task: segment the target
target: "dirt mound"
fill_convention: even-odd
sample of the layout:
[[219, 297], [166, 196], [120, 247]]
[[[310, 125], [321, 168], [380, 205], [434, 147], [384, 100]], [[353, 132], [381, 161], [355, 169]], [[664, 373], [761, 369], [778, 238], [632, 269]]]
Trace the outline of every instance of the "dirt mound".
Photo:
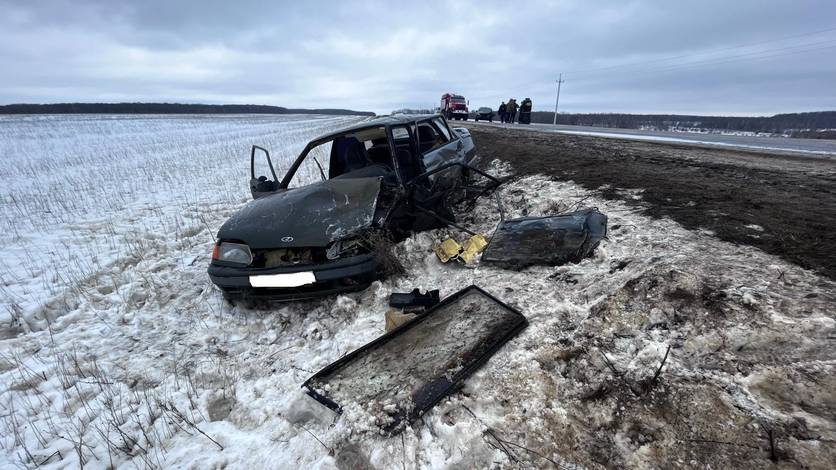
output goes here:
[[[733, 288], [698, 268], [690, 272], [661, 264], [634, 278], [590, 308], [588, 316], [572, 331], [554, 329], [556, 343], [539, 346], [533, 353], [541, 375], [546, 402], [560, 405], [538, 412], [543, 420], [527, 439], [543, 453], [560, 455], [569, 461], [593, 467], [623, 468], [664, 467], [677, 463], [683, 467], [730, 468], [785, 467], [824, 468], [836, 458], [834, 418], [834, 352], [825, 349], [805, 350], [808, 335], [778, 328], [767, 302], [759, 303], [733, 293]], [[517, 390], [513, 376], [508, 382], [508, 393]], [[533, 427], [521, 420], [519, 428]]]

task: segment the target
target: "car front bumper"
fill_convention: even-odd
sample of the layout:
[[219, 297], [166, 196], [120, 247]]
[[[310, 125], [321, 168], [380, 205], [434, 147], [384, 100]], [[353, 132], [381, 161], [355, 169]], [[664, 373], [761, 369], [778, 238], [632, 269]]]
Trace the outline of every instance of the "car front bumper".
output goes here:
[[[374, 255], [366, 254], [338, 260], [324, 264], [288, 266], [269, 268], [234, 267], [209, 264], [208, 273], [213, 283], [219, 287], [228, 298], [237, 299], [247, 298], [282, 301], [299, 300], [364, 289], [378, 277], [380, 263]], [[316, 282], [294, 287], [252, 287], [250, 276], [262, 276], [306, 273], [312, 272]]]

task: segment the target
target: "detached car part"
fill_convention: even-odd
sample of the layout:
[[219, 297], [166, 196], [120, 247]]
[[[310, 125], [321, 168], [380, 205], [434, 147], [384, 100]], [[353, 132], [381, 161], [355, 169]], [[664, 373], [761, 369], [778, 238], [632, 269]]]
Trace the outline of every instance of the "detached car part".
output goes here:
[[578, 262], [591, 254], [607, 233], [607, 217], [595, 208], [589, 208], [569, 213], [549, 216], [517, 218], [501, 222], [495, 231], [481, 258], [481, 263], [494, 264], [506, 268], [519, 269], [532, 265], [558, 265], [570, 262]]
[[484, 237], [478, 233], [468, 238], [464, 243], [460, 244], [453, 239], [447, 239], [440, 243], [434, 245], [433, 249], [439, 259], [444, 263], [452, 259], [457, 260], [466, 264], [470, 262], [480, 253], [484, 250], [488, 243]]
[[411, 310], [418, 309], [425, 309], [434, 306], [440, 302], [440, 297], [439, 290], [429, 290], [425, 293], [421, 294], [419, 289], [417, 288], [408, 293], [391, 293], [389, 299], [389, 307]]
[[332, 410], [339, 412], [347, 405], [358, 406], [374, 417], [377, 425], [387, 432], [399, 432], [405, 424], [414, 420], [456, 389], [503, 345], [527, 326], [527, 321], [521, 313], [476, 286], [470, 286], [448, 297], [422, 315], [352, 352], [312, 376], [303, 385], [309, 395]]

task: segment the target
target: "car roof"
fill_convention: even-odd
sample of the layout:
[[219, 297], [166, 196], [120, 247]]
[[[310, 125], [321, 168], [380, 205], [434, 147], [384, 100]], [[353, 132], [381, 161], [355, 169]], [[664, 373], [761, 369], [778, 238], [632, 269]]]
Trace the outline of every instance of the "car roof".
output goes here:
[[312, 142], [326, 141], [343, 134], [373, 127], [388, 126], [393, 126], [413, 123], [417, 121], [423, 121], [442, 116], [439, 114], [395, 114], [397, 115], [381, 116], [375, 117], [350, 126], [345, 127], [325, 135], [321, 136]]

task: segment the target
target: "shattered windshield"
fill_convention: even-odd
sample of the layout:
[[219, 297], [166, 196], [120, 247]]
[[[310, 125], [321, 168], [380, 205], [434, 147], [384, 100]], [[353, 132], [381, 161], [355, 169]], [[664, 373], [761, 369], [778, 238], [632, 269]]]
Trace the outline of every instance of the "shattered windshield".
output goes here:
[[390, 428], [402, 420], [414, 418], [414, 411], [427, 409], [446, 393], [446, 387], [472, 373], [471, 367], [486, 355], [490, 354], [510, 337], [525, 320], [522, 316], [475, 288], [471, 288], [453, 301], [442, 304], [424, 318], [391, 339], [360, 353], [345, 365], [312, 380], [308, 386], [340, 406], [350, 409], [360, 407], [362, 411], [371, 414], [381, 427]]

